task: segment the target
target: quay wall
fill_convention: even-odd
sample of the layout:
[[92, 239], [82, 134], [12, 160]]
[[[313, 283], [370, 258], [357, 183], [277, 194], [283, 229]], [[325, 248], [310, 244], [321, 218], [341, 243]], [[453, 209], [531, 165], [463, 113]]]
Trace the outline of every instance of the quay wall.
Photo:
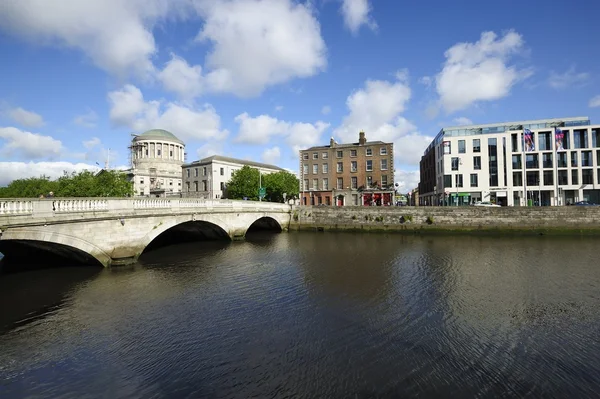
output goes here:
[[509, 234], [600, 235], [600, 206], [525, 207], [507, 207], [497, 208], [468, 206], [462, 207], [343, 207], [321, 206], [301, 206], [293, 208], [290, 229], [298, 231], [331, 231], [396, 232], [412, 234], [427, 233], [464, 233], [475, 234], [488, 233]]

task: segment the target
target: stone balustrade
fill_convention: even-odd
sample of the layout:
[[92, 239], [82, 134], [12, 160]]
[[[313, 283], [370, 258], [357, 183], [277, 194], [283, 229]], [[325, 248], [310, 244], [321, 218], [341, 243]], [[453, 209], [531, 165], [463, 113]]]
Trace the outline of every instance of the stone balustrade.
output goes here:
[[33, 210], [33, 200], [22, 199], [10, 200], [6, 200], [0, 199], [0, 215], [28, 215], [32, 214]]

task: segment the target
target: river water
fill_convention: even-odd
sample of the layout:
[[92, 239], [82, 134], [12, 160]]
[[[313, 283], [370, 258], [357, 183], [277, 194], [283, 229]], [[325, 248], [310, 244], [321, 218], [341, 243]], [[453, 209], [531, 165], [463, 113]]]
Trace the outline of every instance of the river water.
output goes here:
[[258, 234], [241, 243], [200, 242], [160, 248], [144, 255], [135, 267], [119, 268], [69, 267], [0, 275], [0, 398], [186, 398], [258, 398], [481, 397], [597, 397], [600, 387], [600, 272], [596, 239], [531, 237], [416, 236], [330, 233], [287, 233], [275, 235]]

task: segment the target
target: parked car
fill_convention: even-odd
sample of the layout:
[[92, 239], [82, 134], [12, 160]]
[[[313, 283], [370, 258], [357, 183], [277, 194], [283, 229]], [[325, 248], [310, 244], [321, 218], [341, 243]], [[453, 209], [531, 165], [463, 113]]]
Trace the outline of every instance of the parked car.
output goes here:
[[581, 201], [574, 203], [574, 205], [579, 206], [597, 206], [597, 204], [589, 202], [590, 201]]
[[474, 204], [474, 206], [487, 207], [500, 207], [500, 205], [494, 204], [488, 201], [479, 201]]

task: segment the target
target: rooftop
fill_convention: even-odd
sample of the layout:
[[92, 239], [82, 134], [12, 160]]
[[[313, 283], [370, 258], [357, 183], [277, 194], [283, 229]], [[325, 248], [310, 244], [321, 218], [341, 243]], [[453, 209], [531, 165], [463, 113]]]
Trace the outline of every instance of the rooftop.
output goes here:
[[283, 168], [273, 165], [252, 161], [239, 159], [217, 155], [214, 155], [209, 157], [201, 159], [182, 166], [186, 167], [194, 165], [211, 163], [214, 161], [219, 161], [232, 163], [250, 166], [267, 169], [271, 169], [281, 171], [285, 170]]
[[[333, 148], [348, 148], [352, 147], [359, 146], [358, 142], [354, 143], [350, 143], [340, 144], [336, 143]], [[311, 147], [301, 151], [307, 151], [316, 150], [327, 149], [332, 148], [331, 145], [325, 145], [323, 146], [317, 146]], [[364, 146], [375, 145], [383, 145], [388, 144], [390, 143], [385, 143], [381, 141], [369, 141], [364, 144]]]
[[175, 143], [184, 144], [184, 142], [179, 139], [172, 133], [166, 130], [162, 129], [151, 129], [141, 134], [136, 136], [133, 140], [134, 141], [147, 140], [154, 139], [175, 142]]

